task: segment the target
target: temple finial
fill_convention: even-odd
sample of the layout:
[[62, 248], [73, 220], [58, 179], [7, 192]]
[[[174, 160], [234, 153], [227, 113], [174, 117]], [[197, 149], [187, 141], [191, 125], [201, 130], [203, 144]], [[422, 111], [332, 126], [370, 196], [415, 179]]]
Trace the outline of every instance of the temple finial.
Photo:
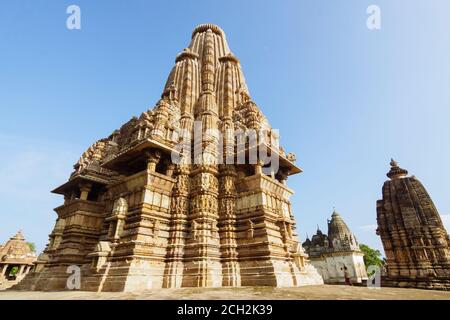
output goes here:
[[391, 157], [390, 166], [393, 167], [398, 167], [398, 165], [397, 161], [396, 161], [392, 158]]
[[339, 214], [336, 210], [335, 206], [334, 208], [333, 206], [333, 211], [332, 216], [338, 216]]
[[17, 233], [12, 237], [12, 239], [16, 239], [23, 240], [24, 238], [22, 230], [23, 229], [19, 229]]
[[398, 162], [391, 158], [390, 165], [391, 166], [390, 170], [387, 174], [387, 176], [391, 179], [393, 179], [405, 177], [408, 173], [408, 171], [404, 169], [399, 167]]

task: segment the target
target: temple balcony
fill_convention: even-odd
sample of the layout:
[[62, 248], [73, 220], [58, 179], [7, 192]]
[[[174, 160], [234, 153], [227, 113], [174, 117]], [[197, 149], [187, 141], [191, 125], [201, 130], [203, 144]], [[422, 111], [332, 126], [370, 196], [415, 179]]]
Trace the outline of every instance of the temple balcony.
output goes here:
[[94, 201], [78, 199], [73, 199], [67, 203], [54, 209], [57, 213], [59, 218], [64, 219], [66, 228], [73, 225], [77, 225], [89, 228], [97, 229], [101, 226], [101, 222], [105, 211], [105, 207], [104, 203]]
[[[236, 200], [236, 212], [241, 213], [250, 212], [256, 209], [261, 209], [273, 216], [278, 221], [281, 219], [289, 223], [293, 220], [290, 203], [290, 197], [293, 195], [294, 191], [276, 179], [261, 173], [257, 173], [253, 175], [248, 176], [237, 181], [236, 187], [240, 196]], [[280, 216], [279, 212], [282, 212], [282, 216]]]
[[170, 204], [170, 198], [175, 179], [169, 175], [147, 169], [124, 178], [120, 182], [109, 185], [109, 190], [114, 198], [120, 195], [126, 199], [129, 208], [129, 212], [139, 211], [140, 208], [144, 207], [149, 210], [153, 210], [163, 215], [169, 214]]

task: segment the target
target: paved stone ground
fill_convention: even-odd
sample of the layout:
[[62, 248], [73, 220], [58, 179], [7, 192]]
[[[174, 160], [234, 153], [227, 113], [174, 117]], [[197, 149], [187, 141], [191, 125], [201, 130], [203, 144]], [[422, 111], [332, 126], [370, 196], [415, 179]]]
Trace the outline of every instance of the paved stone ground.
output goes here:
[[358, 287], [328, 285], [312, 286], [292, 288], [252, 287], [228, 288], [192, 288], [170, 289], [158, 289], [135, 293], [130, 293], [106, 292], [100, 293], [80, 291], [41, 292], [23, 291], [0, 291], [0, 300], [69, 300], [73, 299], [84, 300], [102, 299], [106, 300], [129, 299], [138, 300], [142, 299], [159, 300], [184, 299], [191, 300], [195, 299], [202, 300], [206, 299], [243, 300], [247, 299], [272, 300], [284, 299], [293, 300], [318, 300], [322, 299], [331, 300], [378, 300], [382, 299], [395, 300], [406, 299], [410, 300], [421, 299], [433, 300], [431, 299], [450, 300], [450, 292], [427, 290], [392, 288], [370, 289], [363, 287]]

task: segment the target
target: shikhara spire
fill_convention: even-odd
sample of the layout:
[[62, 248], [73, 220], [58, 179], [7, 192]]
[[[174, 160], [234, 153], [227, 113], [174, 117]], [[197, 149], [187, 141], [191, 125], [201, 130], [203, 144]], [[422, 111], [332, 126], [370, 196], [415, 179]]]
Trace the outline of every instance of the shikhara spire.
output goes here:
[[391, 159], [390, 170], [387, 175], [390, 179], [385, 182], [382, 189], [382, 199], [377, 201], [377, 217], [378, 227], [377, 232], [380, 236], [386, 254], [387, 264], [387, 276], [384, 284], [396, 286], [441, 289], [446, 290], [450, 289], [450, 238], [446, 231], [439, 214], [430, 196], [420, 181], [415, 177], [407, 177], [408, 171], [399, 167], [395, 160]]
[[173, 84], [181, 94], [180, 108], [182, 117], [196, 119], [204, 106], [204, 101], [199, 101], [200, 95], [213, 94], [217, 108], [209, 111], [217, 113], [220, 121], [230, 125], [234, 122], [237, 128], [255, 127], [255, 121], [259, 123], [258, 128], [271, 129], [266, 119], [254, 103], [244, 105], [251, 99], [239, 61], [230, 50], [224, 32], [218, 27], [211, 24], [205, 24], [197, 26], [192, 35], [191, 43], [176, 57], [176, 63], [169, 76], [166, 83], [166, 89]]

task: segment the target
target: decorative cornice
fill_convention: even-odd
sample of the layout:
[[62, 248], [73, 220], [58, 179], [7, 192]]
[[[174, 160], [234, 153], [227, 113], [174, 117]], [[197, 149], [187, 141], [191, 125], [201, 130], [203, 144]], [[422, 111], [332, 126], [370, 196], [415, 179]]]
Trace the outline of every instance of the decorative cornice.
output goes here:
[[387, 178], [388, 177], [391, 179], [400, 178], [405, 177], [408, 173], [408, 171], [404, 169], [399, 167], [397, 162], [393, 159], [392, 158], [390, 164], [391, 168], [390, 170], [387, 174]]
[[196, 35], [194, 34], [205, 32], [210, 29], [211, 31], [220, 36], [225, 36], [225, 35], [224, 31], [218, 26], [213, 24], [206, 23], [208, 24], [201, 24], [197, 26], [194, 30], [192, 34], [192, 38]]
[[199, 56], [197, 53], [193, 52], [188, 48], [185, 48], [182, 52], [177, 55], [175, 61], [177, 62], [181, 61], [185, 59], [190, 59], [195, 60], [199, 58]]
[[222, 62], [226, 62], [228, 61], [233, 62], [237, 64], [239, 64], [240, 63], [237, 57], [232, 54], [233, 53], [228, 53], [227, 55], [220, 57], [219, 56], [219, 61]]

